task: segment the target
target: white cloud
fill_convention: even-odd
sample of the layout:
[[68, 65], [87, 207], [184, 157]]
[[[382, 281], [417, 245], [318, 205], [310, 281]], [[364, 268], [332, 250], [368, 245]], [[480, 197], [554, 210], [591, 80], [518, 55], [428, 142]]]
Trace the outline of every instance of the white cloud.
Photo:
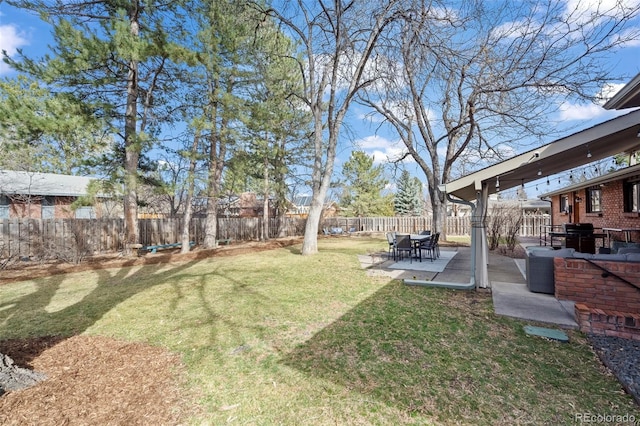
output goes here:
[[633, 27], [621, 32], [621, 33], [614, 35], [612, 43], [620, 43], [620, 47], [627, 47], [631, 48], [640, 46], [640, 27]]
[[355, 142], [357, 146], [361, 149], [366, 151], [371, 150], [377, 148], [386, 148], [392, 144], [392, 142], [385, 138], [377, 135], [371, 135], [360, 139]]
[[626, 0], [622, 2], [619, 0], [568, 0], [565, 4], [565, 15], [570, 15], [579, 22], [585, 22], [589, 21], [597, 14], [604, 14], [613, 17], [619, 17], [632, 10], [640, 5], [640, 0]]
[[605, 114], [607, 112], [601, 106], [594, 104], [578, 104], [569, 102], [565, 102], [559, 107], [560, 114], [559, 118], [563, 121], [584, 120], [588, 120], [593, 119]]
[[602, 87], [600, 91], [596, 96], [600, 104], [603, 105], [610, 99], [625, 86], [625, 83], [607, 83]]
[[[393, 141], [377, 135], [371, 135], [358, 140], [355, 143], [358, 148], [364, 151], [369, 155], [373, 156], [375, 164], [382, 164], [399, 159], [407, 152], [406, 148], [400, 140]], [[416, 161], [411, 156], [407, 156], [403, 161], [403, 163], [411, 163]]]
[[[16, 53], [17, 49], [21, 47], [29, 44], [29, 43], [24, 34], [19, 31], [14, 25], [0, 25], [0, 51], [4, 50], [10, 56]], [[0, 61], [0, 76], [7, 73], [11, 70], [4, 62]]]
[[596, 95], [597, 103], [583, 104], [568, 102], [563, 102], [559, 107], [559, 119], [563, 121], [582, 121], [600, 118], [608, 118], [627, 113], [629, 111], [613, 111], [605, 110], [602, 106], [618, 92], [626, 84], [622, 83], [606, 83]]

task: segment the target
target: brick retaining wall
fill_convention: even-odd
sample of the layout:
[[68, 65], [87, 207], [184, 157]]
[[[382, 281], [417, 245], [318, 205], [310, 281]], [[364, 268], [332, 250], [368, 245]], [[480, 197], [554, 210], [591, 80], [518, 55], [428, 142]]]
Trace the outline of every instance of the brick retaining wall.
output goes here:
[[[554, 258], [555, 295], [557, 299], [576, 301], [576, 317], [581, 330], [585, 332], [603, 335], [609, 335], [640, 340], [640, 289], [626, 283], [611, 275], [603, 278], [603, 271], [583, 259], [561, 258]], [[640, 262], [623, 262], [594, 260], [593, 262], [630, 282], [640, 285]]]

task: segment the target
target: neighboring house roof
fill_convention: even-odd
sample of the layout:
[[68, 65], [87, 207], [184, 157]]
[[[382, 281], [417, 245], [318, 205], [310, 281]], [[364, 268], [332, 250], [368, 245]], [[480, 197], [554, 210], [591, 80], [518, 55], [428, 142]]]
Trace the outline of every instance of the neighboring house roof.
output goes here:
[[95, 178], [47, 173], [41, 173], [17, 171], [0, 170], [0, 194], [13, 195], [67, 196], [81, 196], [86, 194], [88, 184]]
[[298, 195], [294, 197], [292, 201], [293, 205], [297, 206], [298, 207], [309, 207], [311, 204], [312, 196], [310, 195]]
[[604, 184], [612, 181], [624, 179], [632, 176], [636, 176], [640, 175], [640, 164], [615, 171], [587, 180], [550, 192], [540, 195], [541, 198], [550, 197], [556, 195], [564, 194], [597, 185]]
[[640, 74], [638, 74], [628, 83], [621, 89], [608, 101], [604, 104], [604, 108], [609, 110], [612, 109], [623, 109], [635, 107], [640, 107]]

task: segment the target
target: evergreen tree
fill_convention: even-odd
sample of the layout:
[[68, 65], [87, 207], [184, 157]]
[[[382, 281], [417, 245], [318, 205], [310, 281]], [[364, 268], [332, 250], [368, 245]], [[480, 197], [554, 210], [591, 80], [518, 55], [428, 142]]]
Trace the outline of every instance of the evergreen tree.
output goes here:
[[397, 215], [402, 216], [421, 216], [423, 211], [422, 204], [422, 184], [418, 178], [412, 177], [407, 170], [404, 170], [401, 175], [397, 183], [397, 192], [394, 199], [394, 209]]
[[77, 99], [70, 93], [52, 93], [36, 81], [20, 74], [17, 78], [0, 81], [0, 168], [38, 172], [77, 174], [83, 172], [87, 157], [103, 152], [111, 146], [111, 139], [103, 134], [101, 122]]
[[143, 154], [152, 147], [157, 122], [172, 117], [170, 113], [162, 117], [159, 106], [166, 106], [166, 96], [173, 88], [174, 78], [167, 73], [172, 60], [182, 60], [182, 51], [172, 40], [173, 36], [181, 33], [181, 2], [146, 2], [139, 0], [116, 1], [110, 0], [68, 2], [60, 0], [15, 0], [7, 3], [36, 13], [53, 28], [53, 42], [49, 53], [38, 59], [28, 58], [19, 50], [16, 58], [4, 58], [13, 68], [41, 81], [54, 93], [65, 93], [82, 100], [85, 106], [92, 109], [93, 115], [104, 120], [106, 131], [118, 136], [115, 174], [124, 182], [125, 241], [128, 247], [138, 242], [137, 195], [140, 165], [145, 159]]
[[343, 191], [340, 205], [344, 215], [349, 216], [386, 216], [392, 214], [391, 194], [387, 195], [382, 195], [383, 191], [389, 182], [384, 176], [384, 168], [380, 165], [374, 166], [373, 161], [373, 157], [369, 157], [364, 151], [353, 151], [350, 158], [344, 165], [342, 174], [344, 178], [342, 186]]

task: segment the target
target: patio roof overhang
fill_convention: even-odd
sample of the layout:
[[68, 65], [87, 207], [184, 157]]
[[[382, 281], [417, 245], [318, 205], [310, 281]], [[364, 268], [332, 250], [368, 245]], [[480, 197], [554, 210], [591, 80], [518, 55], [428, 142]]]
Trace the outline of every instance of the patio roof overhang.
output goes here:
[[638, 74], [628, 83], [621, 89], [608, 101], [604, 104], [604, 108], [609, 110], [614, 109], [625, 109], [640, 106], [640, 74]]
[[496, 183], [499, 179], [499, 190], [504, 190], [588, 164], [620, 153], [640, 150], [640, 109], [626, 114], [542, 146], [450, 182], [445, 185], [445, 192], [465, 201], [474, 201], [484, 185], [490, 194], [496, 192]]
[[612, 181], [638, 176], [640, 176], [640, 164], [638, 164], [618, 170], [587, 180], [540, 195], [540, 198], [547, 198], [556, 195], [565, 194], [598, 185], [604, 185]]

